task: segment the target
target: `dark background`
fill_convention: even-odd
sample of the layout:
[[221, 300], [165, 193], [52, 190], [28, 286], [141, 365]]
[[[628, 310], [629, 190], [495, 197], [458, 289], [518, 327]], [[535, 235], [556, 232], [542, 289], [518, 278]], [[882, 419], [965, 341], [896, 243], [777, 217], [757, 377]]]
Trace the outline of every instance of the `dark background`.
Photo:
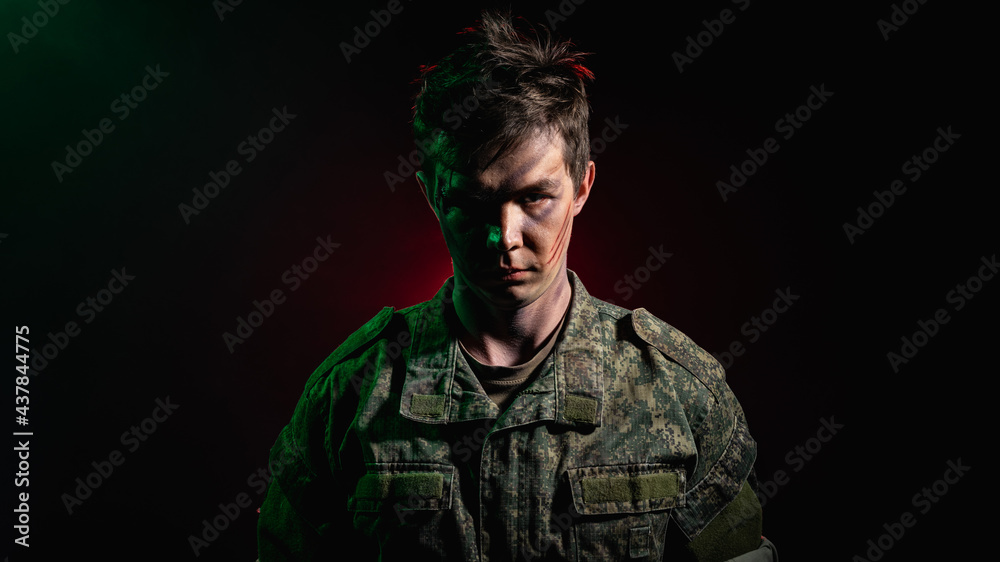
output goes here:
[[[6, 327], [29, 326], [33, 361], [30, 396], [30, 438], [30, 486], [9, 491], [30, 491], [30, 550], [8, 545], [11, 561], [85, 555], [105, 560], [176, 560], [196, 557], [188, 541], [243, 492], [253, 501], [197, 557], [214, 560], [254, 560], [258, 487], [253, 479], [313, 369], [349, 334], [386, 305], [402, 308], [429, 298], [451, 272], [445, 245], [412, 176], [390, 189], [384, 176], [414, 149], [408, 123], [417, 68], [447, 53], [458, 30], [476, 21], [480, 6], [409, 3], [348, 63], [341, 49], [387, 2], [357, 2], [349, 8], [246, 0], [220, 18], [211, 2], [164, 4], [69, 2], [25, 43], [0, 47], [0, 107], [5, 111], [0, 249]], [[978, 157], [990, 142], [994, 64], [984, 46], [995, 25], [979, 7], [929, 0], [885, 41], [876, 21], [890, 18], [894, 4], [751, 2], [666, 3], [653, 9], [593, 0], [576, 5], [566, 0], [555, 30], [592, 54], [592, 137], [617, 118], [628, 127], [596, 157], [598, 176], [591, 199], [576, 223], [568, 262], [595, 296], [651, 310], [715, 353], [739, 339], [746, 347], [727, 372], [759, 445], [757, 473], [773, 493], [765, 495], [765, 534], [778, 544], [783, 560], [847, 560], [864, 554], [907, 511], [917, 522], [882, 555], [886, 560], [964, 559], [982, 539], [972, 511], [994, 503], [984, 454], [992, 440], [983, 421], [995, 363], [997, 281], [988, 281], [960, 311], [946, 296], [996, 254], [993, 164]], [[853, 244], [842, 229], [897, 178], [908, 188]], [[725, 202], [716, 186], [771, 136], [781, 148]], [[234, 158], [243, 170], [187, 224], [178, 209]], [[886, 357], [942, 307], [950, 319], [895, 373]], [[736, 19], [680, 73], [672, 57], [726, 8]], [[277, 288], [286, 298], [232, 353], [222, 338]], [[789, 140], [782, 139], [774, 124], [822, 85], [833, 94]], [[950, 126], [960, 137], [916, 182], [900, 167]], [[285, 106], [295, 119], [249, 164], [237, 148]], [[60, 182], [53, 167], [105, 117], [116, 127]], [[116, 449], [125, 459], [70, 515], [63, 500]], [[341, 244], [294, 292], [281, 276], [312, 253], [318, 236]], [[753, 344], [740, 327], [771, 306], [779, 288], [800, 296]], [[120, 438], [168, 397], [178, 408], [132, 452]], [[110, 104], [142, 82], [148, 65], [168, 74], [124, 120]], [[942, 478], [949, 460], [972, 467], [923, 514], [912, 497]], [[0, 7], [0, 31], [19, 34], [41, 6], [20, 0]], [[77, 313], [122, 268], [135, 279], [94, 316]], [[622, 283], [660, 246], [673, 255], [625, 301]], [[555, 2], [513, 2], [513, 13], [543, 24], [561, 5]], [[844, 426], [817, 449], [823, 419]], [[75, 321], [79, 335], [61, 335]]]

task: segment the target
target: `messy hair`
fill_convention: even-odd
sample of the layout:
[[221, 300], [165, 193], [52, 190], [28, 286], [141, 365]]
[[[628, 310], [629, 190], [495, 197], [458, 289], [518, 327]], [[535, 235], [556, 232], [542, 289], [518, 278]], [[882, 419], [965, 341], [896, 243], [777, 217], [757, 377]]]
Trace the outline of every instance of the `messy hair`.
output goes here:
[[590, 154], [588, 124], [590, 110], [585, 91], [585, 81], [593, 79], [593, 73], [581, 64], [585, 53], [575, 52], [573, 43], [555, 40], [547, 28], [529, 26], [527, 33], [516, 29], [510, 15], [485, 12], [479, 27], [466, 29], [462, 34], [464, 44], [435, 65], [422, 67], [413, 119], [415, 139], [424, 152], [423, 169], [431, 174], [437, 161], [450, 168], [464, 170], [479, 166], [483, 169], [506, 152], [536, 133], [555, 133], [564, 140], [564, 160], [575, 185], [580, 185]]

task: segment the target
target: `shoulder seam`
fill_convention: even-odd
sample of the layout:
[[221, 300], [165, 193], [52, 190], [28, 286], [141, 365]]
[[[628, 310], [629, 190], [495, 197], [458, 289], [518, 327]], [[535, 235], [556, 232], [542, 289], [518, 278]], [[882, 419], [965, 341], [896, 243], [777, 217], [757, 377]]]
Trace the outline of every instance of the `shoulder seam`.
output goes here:
[[591, 297], [592, 304], [597, 309], [599, 313], [608, 315], [617, 320], [619, 320], [631, 314], [631, 310], [594, 297]]
[[316, 370], [316, 373], [326, 373], [352, 353], [374, 339], [389, 324], [395, 308], [386, 306], [379, 313], [346, 338], [321, 364]]
[[[640, 338], [686, 370], [712, 393], [716, 401], [721, 400], [720, 384], [725, 384], [725, 373], [714, 358], [681, 331], [642, 308], [637, 308], [632, 314], [633, 329]], [[647, 323], [668, 333], [669, 335], [654, 330], [652, 326], [646, 326]], [[691, 350], [683, 349], [690, 346]]]

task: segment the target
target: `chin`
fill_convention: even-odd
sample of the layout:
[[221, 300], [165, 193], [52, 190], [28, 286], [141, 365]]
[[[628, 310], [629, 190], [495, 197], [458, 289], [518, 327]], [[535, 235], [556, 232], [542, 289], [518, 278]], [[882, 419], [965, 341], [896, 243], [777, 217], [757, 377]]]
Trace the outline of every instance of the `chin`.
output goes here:
[[538, 295], [529, 287], [521, 285], [516, 286], [498, 287], [491, 290], [483, 289], [479, 291], [482, 298], [491, 305], [503, 309], [515, 309], [522, 308], [537, 300]]

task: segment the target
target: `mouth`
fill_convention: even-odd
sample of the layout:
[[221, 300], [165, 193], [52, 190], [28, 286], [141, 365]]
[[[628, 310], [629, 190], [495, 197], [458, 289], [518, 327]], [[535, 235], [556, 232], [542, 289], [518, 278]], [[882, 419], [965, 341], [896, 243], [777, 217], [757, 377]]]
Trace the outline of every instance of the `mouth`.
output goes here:
[[525, 276], [526, 276], [529, 270], [525, 269], [511, 268], [501, 268], [499, 271], [501, 280], [506, 281], [512, 281], [519, 280]]
[[487, 271], [484, 277], [498, 283], [504, 283], [524, 281], [532, 270], [529, 268], [501, 267], [503, 266]]

